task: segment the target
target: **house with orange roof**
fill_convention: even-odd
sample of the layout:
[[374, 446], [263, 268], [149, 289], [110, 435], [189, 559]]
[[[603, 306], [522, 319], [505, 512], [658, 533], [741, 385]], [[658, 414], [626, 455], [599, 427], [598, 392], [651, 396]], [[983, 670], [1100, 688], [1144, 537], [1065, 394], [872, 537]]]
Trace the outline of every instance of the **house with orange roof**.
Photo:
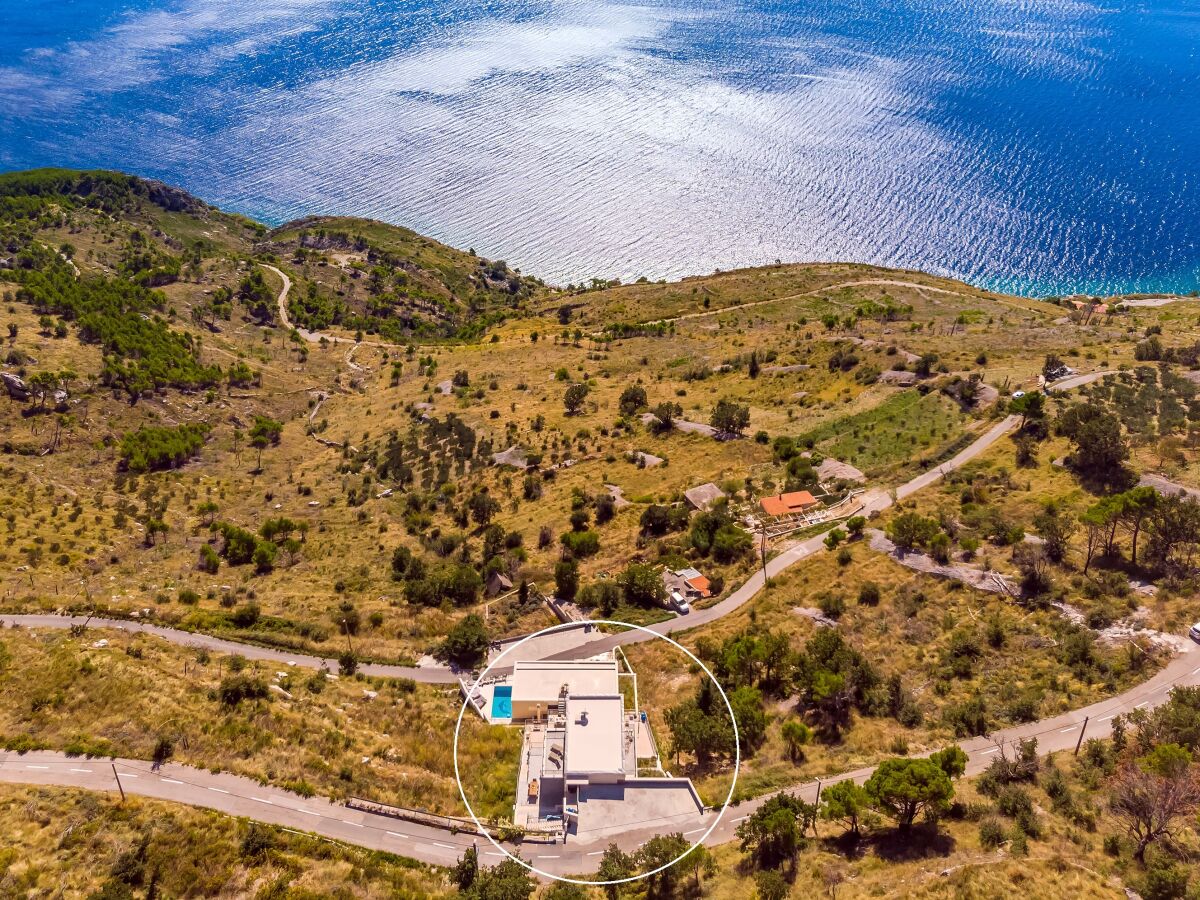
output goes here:
[[783, 517], [803, 514], [811, 511], [822, 505], [809, 491], [804, 490], [761, 498], [760, 505], [765, 515], [772, 517]]

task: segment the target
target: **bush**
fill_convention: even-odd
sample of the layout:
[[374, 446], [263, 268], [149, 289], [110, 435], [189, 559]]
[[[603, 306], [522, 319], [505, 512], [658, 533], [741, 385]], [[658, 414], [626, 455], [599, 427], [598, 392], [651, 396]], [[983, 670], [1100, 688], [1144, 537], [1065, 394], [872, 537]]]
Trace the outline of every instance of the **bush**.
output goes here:
[[1003, 824], [995, 818], [986, 818], [979, 825], [979, 838], [982, 849], [991, 850], [1003, 844], [1006, 839], [1006, 832]]
[[879, 586], [873, 582], [865, 582], [860, 588], [858, 596], [858, 604], [868, 606], [877, 606], [881, 598], [881, 594]]
[[191, 458], [198, 454], [210, 429], [207, 424], [183, 424], [176, 427], [145, 426], [123, 436], [119, 446], [119, 452], [122, 468], [137, 473], [179, 467]]
[[268, 697], [268, 686], [260, 677], [236, 674], [223, 679], [218, 689], [218, 695], [222, 704], [228, 707], [237, 707], [242, 701], [262, 699]]

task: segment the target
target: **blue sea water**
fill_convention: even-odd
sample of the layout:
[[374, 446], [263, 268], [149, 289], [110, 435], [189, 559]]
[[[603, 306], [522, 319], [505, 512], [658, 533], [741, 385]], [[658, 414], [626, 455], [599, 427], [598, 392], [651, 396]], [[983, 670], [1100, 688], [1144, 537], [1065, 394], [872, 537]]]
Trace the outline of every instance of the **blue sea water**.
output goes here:
[[824, 0], [645, 0], [635, 3], [540, 0], [0, 0], [0, 169], [56, 164], [115, 167], [179, 183], [205, 199], [274, 223], [317, 212], [366, 215], [399, 223], [562, 283], [598, 277], [675, 277], [776, 260], [851, 260], [918, 268], [1026, 294], [1200, 289], [1200, 4], [1195, 0]]

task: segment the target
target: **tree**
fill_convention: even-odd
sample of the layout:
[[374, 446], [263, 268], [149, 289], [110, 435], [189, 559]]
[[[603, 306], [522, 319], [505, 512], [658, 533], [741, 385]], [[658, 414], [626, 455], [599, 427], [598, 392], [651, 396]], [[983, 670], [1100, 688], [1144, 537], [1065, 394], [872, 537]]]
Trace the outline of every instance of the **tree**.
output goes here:
[[[636, 862], [633, 856], [621, 850], [616, 843], [610, 843], [602, 855], [597, 872], [598, 879], [607, 882], [621, 881], [629, 878], [634, 874]], [[612, 900], [618, 897], [620, 892], [620, 886], [616, 884], [608, 884], [604, 886], [605, 894]]]
[[887, 535], [900, 550], [911, 550], [926, 544], [939, 532], [940, 528], [936, 520], [924, 517], [915, 512], [905, 512], [895, 517], [887, 527]]
[[1068, 462], [1081, 474], [1107, 484], [1115, 484], [1125, 477], [1124, 461], [1129, 457], [1129, 448], [1122, 434], [1120, 422], [1116, 417], [1106, 412], [1098, 412], [1078, 423], [1069, 436], [1075, 446]]
[[[749, 685], [742, 685], [729, 693], [729, 701], [737, 726], [738, 739], [742, 755], [749, 756], [765, 740], [767, 720], [763, 707], [761, 691], [756, 687]], [[723, 710], [716, 713], [725, 712], [729, 710]]]
[[790, 890], [789, 884], [781, 873], [776, 870], [768, 869], [755, 873], [755, 889], [758, 900], [786, 900]]
[[716, 404], [710, 419], [710, 423], [720, 434], [740, 435], [750, 423], [749, 407], [739, 405], [727, 399], [721, 399]]
[[717, 862], [713, 854], [702, 844], [696, 844], [681, 861], [682, 866], [692, 871], [695, 895], [699, 895], [701, 891], [701, 874], [705, 877], [713, 877], [717, 871]]
[[459, 896], [467, 900], [527, 900], [536, 890], [536, 882], [525, 866], [515, 860], [507, 858], [494, 867], [478, 870], [470, 887], [462, 891]]
[[845, 822], [848, 832], [856, 838], [860, 836], [860, 827], [863, 817], [869, 812], [871, 800], [864, 788], [849, 778], [829, 786], [822, 791], [821, 817], [827, 820]]
[[911, 759], [892, 758], [883, 761], [864, 785], [864, 790], [874, 806], [896, 821], [901, 830], [909, 830], [918, 814], [925, 810], [939, 810], [949, 803], [954, 793], [950, 778], [943, 769], [931, 760], [923, 758]]
[[578, 564], [573, 560], [560, 560], [555, 567], [556, 598], [560, 600], [571, 601], [575, 599], [579, 586], [579, 575]]
[[625, 601], [631, 605], [643, 607], [662, 606], [666, 599], [666, 589], [661, 577], [654, 567], [646, 564], [632, 563], [616, 579], [623, 593]]
[[1157, 508], [1161, 495], [1152, 487], [1143, 485], [1135, 487], [1116, 496], [1116, 514], [1119, 525], [1129, 532], [1131, 539], [1131, 563], [1136, 566], [1138, 539], [1144, 525]]
[[461, 891], [467, 891], [474, 883], [479, 872], [478, 855], [476, 847], [472, 846], [466, 849], [460, 859], [451, 870], [451, 879]]
[[1069, 541], [1078, 526], [1075, 519], [1061, 504], [1052, 501], [1047, 503], [1034, 519], [1034, 524], [1043, 540], [1043, 544], [1046, 554], [1052, 561], [1061, 562], [1065, 557]]
[[713, 535], [712, 544], [712, 553], [715, 560], [721, 563], [730, 563], [745, 555], [752, 548], [752, 540], [749, 534], [737, 525], [730, 523], [721, 526]]
[[815, 821], [817, 809], [814, 805], [790, 794], [781, 793], [772, 796], [738, 826], [737, 833], [742, 851], [749, 852], [758, 868], [775, 868], [784, 862], [793, 860], [804, 841], [804, 836]]
[[472, 494], [468, 501], [468, 508], [471, 518], [478, 526], [483, 527], [489, 524], [494, 516], [500, 511], [501, 505], [484, 487]]
[[1190, 497], [1178, 495], [1161, 497], [1150, 517], [1145, 557], [1150, 564], [1160, 570], [1177, 575], [1187, 575], [1195, 572], [1195, 561], [1200, 548], [1200, 502]]
[[1021, 416], [1021, 423], [1019, 427], [1019, 431], [1025, 432], [1025, 426], [1034, 422], [1040, 422], [1045, 418], [1046, 400], [1045, 395], [1038, 391], [1032, 391], [1008, 401], [1008, 412]]
[[652, 411], [656, 421], [655, 430], [661, 433], [670, 432], [674, 427], [675, 422], [682, 414], [682, 408], [678, 403], [664, 402], [655, 406]]
[[752, 379], [756, 379], [760, 373], [761, 367], [758, 357], [758, 352], [756, 350], [752, 351], [749, 359], [747, 372], [749, 377]]
[[788, 749], [789, 756], [793, 763], [804, 760], [803, 747], [811, 741], [812, 731], [802, 720], [792, 718], [786, 721], [781, 727], [781, 735]]
[[489, 640], [485, 624], [479, 614], [471, 613], [458, 622], [450, 631], [442, 644], [441, 650], [445, 657], [462, 666], [473, 667], [483, 659], [489, 646]]
[[677, 873], [675, 865], [668, 865], [687, 852], [690, 843], [681, 833], [677, 832], [672, 834], [656, 835], [645, 842], [635, 856], [643, 871], [650, 872], [666, 865], [661, 871], [644, 876], [648, 897], [670, 897], [674, 895]]
[[1177, 744], [1162, 744], [1135, 762], [1127, 763], [1115, 779], [1110, 800], [1110, 807], [1115, 816], [1121, 820], [1135, 844], [1134, 857], [1144, 863], [1146, 849], [1153, 842], [1173, 834], [1180, 820], [1192, 817], [1200, 804], [1200, 785], [1193, 770], [1191, 753]]
[[622, 416], [632, 416], [636, 414], [647, 406], [647, 395], [645, 389], [639, 385], [633, 385], [624, 389], [618, 401], [618, 410]]
[[564, 395], [563, 401], [565, 409], [568, 415], [574, 415], [578, 413], [582, 407], [584, 402], [591, 391], [586, 383], [577, 383], [569, 386]]
[[261, 459], [263, 450], [270, 446], [279, 445], [283, 426], [281, 422], [262, 416], [256, 415], [253, 426], [250, 431], [250, 443], [258, 452], [256, 471], [262, 471]]
[[964, 774], [968, 758], [967, 754], [956, 744], [930, 754], [930, 761], [936, 765], [952, 780], [959, 778]]

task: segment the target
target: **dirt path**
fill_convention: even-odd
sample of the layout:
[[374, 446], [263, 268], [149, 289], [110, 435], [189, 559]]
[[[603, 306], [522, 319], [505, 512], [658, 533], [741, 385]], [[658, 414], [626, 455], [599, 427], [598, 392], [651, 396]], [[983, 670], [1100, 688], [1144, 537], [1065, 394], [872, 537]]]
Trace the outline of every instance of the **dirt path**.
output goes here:
[[708, 310], [655, 320], [653, 322], [670, 323], [701, 318], [737, 311], [774, 303], [779, 303], [816, 296], [829, 292], [853, 287], [879, 285], [903, 287], [960, 297], [979, 302], [987, 301], [1000, 303], [1027, 312], [1033, 312], [1019, 304], [997, 297], [983, 297], [949, 289], [896, 279], [864, 279], [829, 285], [804, 292], [763, 300], [734, 305], [717, 309]]

